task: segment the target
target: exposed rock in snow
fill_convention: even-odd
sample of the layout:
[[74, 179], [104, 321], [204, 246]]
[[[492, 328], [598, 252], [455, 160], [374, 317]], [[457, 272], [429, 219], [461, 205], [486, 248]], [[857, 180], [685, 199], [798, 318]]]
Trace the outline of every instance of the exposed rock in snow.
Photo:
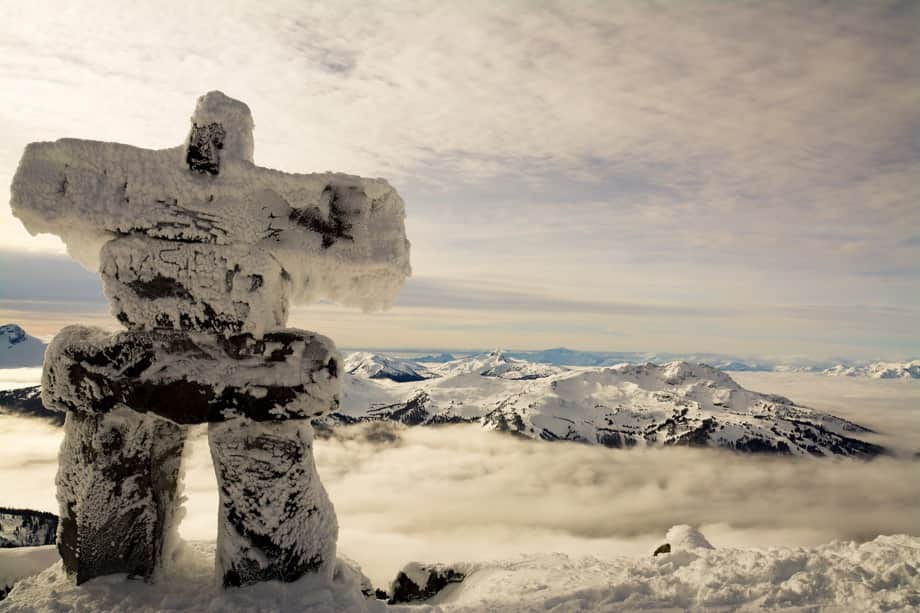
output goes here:
[[449, 353], [441, 353], [437, 355], [428, 355], [419, 357], [414, 359], [413, 361], [419, 363], [443, 363], [455, 360], [455, 356]]
[[372, 379], [387, 379], [398, 382], [420, 381], [434, 376], [426, 368], [415, 362], [367, 352], [356, 352], [350, 354], [345, 358], [344, 369], [346, 373], [361, 377]]
[[51, 421], [58, 425], [63, 425], [65, 416], [63, 412], [47, 409], [44, 405], [41, 398], [41, 386], [31, 386], [29, 387], [6, 390], [0, 390], [0, 414], [8, 414], [40, 418]]
[[44, 353], [47, 346], [44, 342], [27, 334], [24, 329], [15, 324], [0, 325], [0, 368], [10, 368], [40, 366], [43, 360]]
[[576, 559], [560, 554], [526, 555], [509, 561], [465, 564], [466, 577], [463, 582], [449, 587], [421, 605], [390, 607], [394, 611], [422, 613], [468, 613], [486, 611], [517, 613], [536, 611], [603, 611], [607, 613], [642, 611], [751, 611], [755, 610], [869, 612], [893, 611], [912, 612], [920, 606], [920, 538], [903, 536], [882, 536], [866, 543], [837, 542], [810, 548], [756, 550], [694, 548], [654, 557], [601, 559], [593, 558]]
[[58, 525], [58, 517], [50, 513], [31, 510], [0, 507], [0, 548], [17, 547], [34, 547], [54, 544]]
[[383, 383], [361, 376], [360, 370], [347, 379], [341, 410], [324, 418], [325, 425], [373, 420], [395, 420], [412, 426], [476, 421], [486, 428], [544, 440], [565, 440], [621, 447], [636, 445], [687, 445], [723, 447], [739, 451], [808, 455], [840, 455], [869, 457], [882, 453], [882, 448], [853, 437], [869, 430], [853, 423], [796, 404], [783, 396], [746, 391], [727, 374], [709, 366], [682, 362], [636, 365], [624, 364], [608, 368], [557, 368], [508, 359], [497, 352], [429, 366], [430, 379], [401, 384]]
[[867, 365], [851, 366], [840, 364], [821, 372], [826, 375], [837, 376], [864, 377], [879, 379], [920, 379], [920, 360], [900, 363], [894, 362], [875, 362]]
[[404, 566], [397, 575], [390, 587], [389, 604], [417, 602], [428, 600], [439, 593], [450, 584], [463, 582], [465, 576], [464, 572], [442, 564], [421, 564], [413, 562]]

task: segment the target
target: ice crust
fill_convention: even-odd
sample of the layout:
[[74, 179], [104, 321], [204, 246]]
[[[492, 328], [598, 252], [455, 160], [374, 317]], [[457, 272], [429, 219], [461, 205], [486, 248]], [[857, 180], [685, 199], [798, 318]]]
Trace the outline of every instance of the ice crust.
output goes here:
[[245, 416], [260, 421], [322, 416], [338, 407], [340, 390], [339, 376], [341, 359], [332, 341], [321, 335], [292, 329], [271, 332], [259, 339], [246, 334], [229, 337], [166, 331], [130, 331], [113, 334], [99, 328], [70, 325], [59, 333], [48, 348], [42, 380], [42, 401], [53, 410], [101, 413], [123, 406], [142, 412], [151, 412], [185, 424], [219, 421]]
[[248, 332], [260, 337], [268, 330], [282, 328], [286, 325], [291, 291], [290, 278], [267, 250], [249, 246], [222, 246], [206, 243], [187, 243], [150, 238], [142, 235], [132, 235], [111, 240], [102, 247], [100, 272], [113, 315], [130, 328], [167, 328], [231, 333]]
[[308, 573], [316, 573], [331, 579], [334, 568], [338, 527], [333, 507], [317, 474], [313, 457], [313, 435], [310, 423], [302, 420], [268, 423], [235, 420], [208, 426], [209, 444], [217, 476], [220, 499], [220, 515], [217, 546], [217, 570], [226, 585], [247, 585], [266, 580], [293, 581]]
[[274, 256], [292, 281], [293, 297], [298, 303], [326, 299], [367, 310], [390, 307], [410, 271], [409, 246], [405, 233], [403, 200], [386, 181], [336, 173], [298, 174], [257, 167], [251, 161], [251, 144], [246, 143], [245, 115], [239, 107], [225, 103], [223, 94], [213, 92], [200, 101], [195, 121], [225, 120], [226, 144], [220, 151], [220, 174], [193, 171], [187, 166], [187, 145], [161, 150], [147, 150], [123, 144], [73, 139], [28, 144], [12, 183], [11, 209], [32, 234], [47, 232], [61, 236], [73, 256], [91, 271], [99, 268], [101, 246], [116, 236], [130, 234], [180, 241], [256, 247]]

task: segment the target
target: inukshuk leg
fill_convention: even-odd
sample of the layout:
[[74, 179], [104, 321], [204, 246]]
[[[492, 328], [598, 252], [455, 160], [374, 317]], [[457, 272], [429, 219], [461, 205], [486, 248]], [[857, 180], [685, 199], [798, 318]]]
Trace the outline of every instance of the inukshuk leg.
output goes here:
[[61, 449], [56, 483], [61, 519], [58, 536], [58, 548], [66, 570], [75, 576], [78, 584], [98, 576], [114, 573], [125, 573], [147, 579], [156, 571], [162, 552], [165, 538], [175, 511], [180, 462], [186, 429], [156, 416], [138, 414], [126, 408], [103, 414], [90, 414], [73, 411], [68, 413], [65, 424], [65, 439]]
[[317, 474], [313, 457], [313, 432], [309, 421], [257, 422], [243, 418], [209, 425], [209, 441], [219, 487], [220, 509], [216, 566], [225, 586], [240, 586], [266, 580], [294, 581], [311, 571], [331, 575], [334, 566], [338, 528], [332, 504]]

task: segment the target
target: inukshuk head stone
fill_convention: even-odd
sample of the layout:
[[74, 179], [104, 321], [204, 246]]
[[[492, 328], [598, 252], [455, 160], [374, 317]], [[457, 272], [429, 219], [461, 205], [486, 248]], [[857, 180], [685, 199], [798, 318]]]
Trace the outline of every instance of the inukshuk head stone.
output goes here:
[[147, 150], [120, 144], [72, 139], [28, 144], [12, 184], [12, 209], [30, 232], [59, 234], [73, 256], [90, 269], [99, 269], [113, 313], [128, 330], [113, 335], [96, 328], [71, 326], [58, 333], [46, 354], [41, 393], [45, 406], [68, 412], [57, 481], [61, 518], [58, 544], [65, 567], [79, 583], [106, 573], [129, 573], [150, 580], [158, 569], [176, 509], [180, 459], [188, 424], [207, 423], [221, 500], [216, 565], [224, 585], [244, 585], [264, 580], [294, 581], [309, 572], [332, 574], [338, 523], [313, 464], [311, 419], [337, 408], [340, 394], [340, 357], [332, 341], [316, 333], [285, 328], [290, 302], [326, 299], [371, 310], [390, 306], [410, 270], [402, 200], [386, 181], [341, 174], [292, 174], [253, 165], [252, 115], [246, 104], [212, 91], [199, 99], [186, 145], [171, 149]]

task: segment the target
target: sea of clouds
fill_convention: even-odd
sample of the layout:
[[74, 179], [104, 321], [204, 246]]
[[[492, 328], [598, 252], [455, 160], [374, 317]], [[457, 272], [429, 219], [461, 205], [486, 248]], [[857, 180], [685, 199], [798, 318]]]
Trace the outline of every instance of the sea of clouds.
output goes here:
[[[478, 426], [407, 428], [390, 424], [369, 424], [337, 430], [333, 438], [315, 441], [317, 465], [340, 519], [340, 552], [360, 562], [377, 585], [390, 581], [399, 567], [409, 561], [489, 560], [514, 557], [521, 553], [557, 551], [579, 556], [650, 555], [670, 526], [685, 523], [699, 526], [716, 547], [809, 546], [837, 539], [868, 540], [880, 534], [920, 534], [916, 511], [920, 502], [920, 462], [907, 455], [870, 461], [783, 458], [732, 454], [709, 449], [639, 449], [621, 451], [571, 443], [551, 444], [482, 431]], [[35, 420], [0, 417], [0, 504], [55, 511], [54, 476], [61, 429]], [[194, 428], [186, 453], [186, 515], [178, 530], [188, 540], [212, 540], [216, 534], [217, 493], [204, 428]], [[877, 397], [885, 400], [872, 407], [871, 424], [899, 426], [875, 437], [891, 444], [918, 438], [918, 385], [896, 387], [899, 382], [874, 382]], [[836, 379], [837, 398], [859, 397], [867, 383]]]

